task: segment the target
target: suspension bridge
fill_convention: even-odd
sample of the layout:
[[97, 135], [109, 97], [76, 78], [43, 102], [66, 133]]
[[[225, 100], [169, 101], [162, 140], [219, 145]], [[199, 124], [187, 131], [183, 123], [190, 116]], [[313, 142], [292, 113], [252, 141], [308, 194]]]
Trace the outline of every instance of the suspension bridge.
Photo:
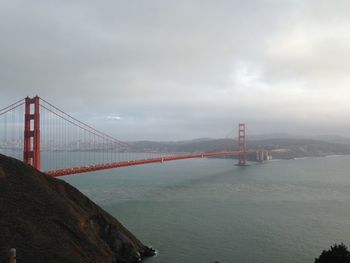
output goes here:
[[32, 98], [26, 97], [0, 110], [0, 152], [18, 159], [51, 176], [56, 177], [83, 173], [115, 168], [172, 161], [185, 159], [232, 156], [238, 158], [238, 165], [242, 166], [246, 165], [247, 160], [246, 137], [245, 123], [238, 123], [238, 146], [237, 150], [185, 153], [162, 153], [154, 150], [146, 149], [137, 146], [117, 139], [72, 116], [41, 97], [36, 96]]

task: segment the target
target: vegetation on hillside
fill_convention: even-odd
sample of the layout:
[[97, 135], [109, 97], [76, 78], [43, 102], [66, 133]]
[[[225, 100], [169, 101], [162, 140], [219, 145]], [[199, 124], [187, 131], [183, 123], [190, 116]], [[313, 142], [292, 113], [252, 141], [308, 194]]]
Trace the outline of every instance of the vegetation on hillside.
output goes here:
[[336, 244], [332, 246], [329, 250], [324, 250], [319, 257], [315, 259], [315, 263], [350, 263], [350, 253], [347, 247], [342, 243], [340, 245]]

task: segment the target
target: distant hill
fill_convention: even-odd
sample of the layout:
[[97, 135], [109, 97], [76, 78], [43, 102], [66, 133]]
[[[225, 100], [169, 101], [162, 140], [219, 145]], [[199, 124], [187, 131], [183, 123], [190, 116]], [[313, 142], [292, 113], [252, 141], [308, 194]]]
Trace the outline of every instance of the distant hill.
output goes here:
[[8, 249], [13, 247], [17, 249], [17, 262], [33, 262], [37, 263], [44, 262], [84, 262], [88, 263], [101, 262], [136, 263], [143, 257], [153, 255], [153, 250], [145, 246], [114, 218], [95, 204], [76, 189], [64, 181], [52, 178], [17, 160], [0, 155], [0, 262], [8, 262], [7, 257]]
[[251, 149], [263, 149], [268, 150], [271, 156], [275, 159], [288, 159], [300, 157], [320, 157], [330, 155], [345, 155], [350, 154], [350, 145], [324, 141], [311, 139], [302, 139], [282, 138], [277, 139], [256, 140], [249, 143]]
[[[350, 154], [350, 144], [304, 138], [279, 138], [257, 139], [254, 138], [247, 141], [247, 146], [249, 150], [253, 150], [264, 149], [269, 151], [273, 158], [291, 159], [291, 158], [311, 156], [318, 156], [335, 155]], [[237, 149], [238, 145], [237, 140], [229, 139], [208, 139], [202, 140], [198, 140], [175, 142], [165, 142], [143, 141], [134, 142], [133, 144], [139, 147], [162, 152], [196, 152], [219, 151]]]
[[342, 144], [346, 144], [350, 145], [350, 138], [340, 136], [336, 135], [321, 135], [317, 136], [312, 137], [317, 140], [320, 140], [330, 142]]
[[253, 135], [249, 135], [250, 140], [257, 140], [276, 139], [280, 139], [278, 138], [287, 139], [301, 139], [299, 140], [305, 139], [321, 141], [342, 144], [349, 144], [350, 146], [350, 138], [337, 135], [331, 135], [333, 134], [306, 136], [308, 135], [296, 135], [284, 133], [277, 133], [275, 134], [265, 134]]
[[161, 152], [192, 152], [215, 151], [219, 151], [227, 149], [232, 149], [237, 147], [237, 141], [230, 139], [208, 139], [206, 140], [193, 140], [189, 141], [171, 142], [166, 142], [144, 141], [140, 141], [132, 143], [137, 146], [137, 147], [160, 151]]

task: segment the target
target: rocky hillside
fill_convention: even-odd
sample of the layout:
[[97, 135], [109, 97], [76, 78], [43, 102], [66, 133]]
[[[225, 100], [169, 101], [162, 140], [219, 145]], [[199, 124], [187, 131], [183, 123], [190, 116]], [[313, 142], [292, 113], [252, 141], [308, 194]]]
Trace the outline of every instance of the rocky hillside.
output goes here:
[[0, 262], [7, 262], [7, 252], [10, 247], [17, 248], [17, 262], [75, 262], [101, 262], [106, 263], [110, 262], [127, 263], [139, 262], [141, 258], [154, 255], [154, 251], [143, 244], [114, 218], [95, 204], [75, 188], [63, 181], [49, 177], [41, 173], [17, 160], [0, 155]]

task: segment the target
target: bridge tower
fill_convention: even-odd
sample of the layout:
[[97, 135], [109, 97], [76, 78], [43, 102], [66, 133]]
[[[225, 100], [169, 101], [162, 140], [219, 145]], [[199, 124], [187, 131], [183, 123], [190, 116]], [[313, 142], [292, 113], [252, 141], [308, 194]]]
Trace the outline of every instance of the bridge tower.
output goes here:
[[243, 123], [239, 123], [239, 132], [238, 136], [239, 150], [241, 152], [239, 156], [239, 160], [238, 165], [241, 166], [245, 166], [247, 161], [246, 142], [246, 133], [245, 124]]
[[39, 102], [39, 97], [35, 96], [34, 98], [25, 97], [25, 114], [24, 137], [24, 142], [23, 161], [26, 163], [31, 165], [40, 171], [40, 125]]

